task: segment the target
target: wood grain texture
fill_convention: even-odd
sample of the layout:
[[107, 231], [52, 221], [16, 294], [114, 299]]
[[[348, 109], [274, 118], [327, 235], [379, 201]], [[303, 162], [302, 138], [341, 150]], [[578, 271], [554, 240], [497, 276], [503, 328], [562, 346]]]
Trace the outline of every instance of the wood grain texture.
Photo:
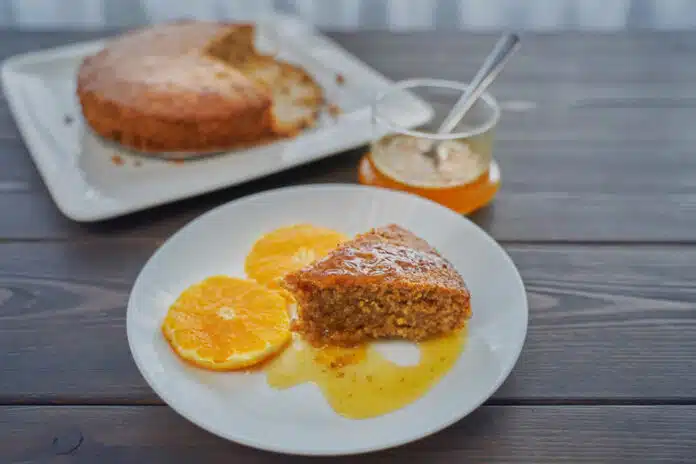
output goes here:
[[[661, 143], [639, 144], [622, 142], [600, 143], [527, 142], [498, 142], [502, 154], [499, 158], [504, 178], [500, 193], [492, 205], [476, 213], [472, 219], [501, 241], [625, 241], [696, 242], [696, 157], [685, 147], [655, 157]], [[354, 151], [239, 186], [98, 224], [80, 224], [63, 217], [53, 203], [28, 157], [0, 157], [0, 210], [12, 215], [13, 221], [0, 221], [0, 239], [34, 239], [106, 236], [163, 238], [211, 208], [255, 192], [290, 185], [356, 181], [355, 166], [361, 153]], [[540, 172], [539, 165], [550, 174]]]
[[[363, 457], [362, 462], [403, 461], [406, 456], [421, 462], [574, 462], [696, 462], [696, 291], [696, 133], [692, 129], [696, 108], [696, 33], [538, 34], [523, 37], [523, 47], [492, 87], [504, 110], [495, 148], [503, 173], [503, 187], [495, 203], [472, 218], [503, 242], [520, 269], [528, 291], [530, 323], [526, 344], [514, 372], [490, 401], [465, 420], [432, 437], [404, 447]], [[125, 307], [131, 285], [146, 259], [170, 234], [209, 208], [255, 192], [293, 184], [356, 181], [355, 165], [364, 148], [229, 189], [98, 224], [77, 224], [63, 217], [52, 202], [18, 132], [4, 97], [0, 95], [0, 462], [55, 463], [305, 462], [302, 458], [273, 455], [226, 442], [193, 426], [163, 405], [145, 383], [132, 362], [125, 335]], [[490, 34], [436, 33], [399, 35], [371, 33], [331, 35], [344, 47], [392, 79], [427, 76], [461, 80], [470, 78], [497, 37]], [[0, 31], [0, 60], [17, 53], [109, 35], [103, 32], [68, 33]]]
[[[696, 399], [696, 371], [692, 368], [696, 349], [696, 247], [635, 247], [509, 246], [509, 250], [526, 283], [531, 316], [527, 341], [516, 369], [494, 397], [494, 402], [518, 404], [565, 401], [585, 403], [615, 401], [679, 401]], [[157, 245], [150, 240], [114, 241], [102, 239], [78, 243], [21, 243], [0, 245], [4, 265], [0, 269], [0, 364], [4, 369], [0, 381], [0, 403], [88, 403], [97, 404], [160, 403], [136, 370], [128, 349], [125, 330], [125, 308], [132, 281]]]
[[[357, 457], [313, 459], [317, 462], [360, 463], [404, 462], [404, 458], [421, 463], [481, 462], [542, 463], [572, 462], [577, 463], [680, 463], [693, 462], [696, 457], [696, 406], [536, 407], [506, 407], [484, 406], [453, 426], [428, 438], [399, 448]], [[308, 458], [283, 456], [256, 450], [222, 440], [192, 425], [165, 406], [133, 406], [128, 407], [0, 407], [0, 455], [4, 462], [39, 463], [113, 463], [136, 462], [177, 464], [194, 462], [217, 463], [305, 463]]]
[[[690, 129], [696, 112], [696, 67], [690, 57], [696, 33], [611, 34], [607, 35], [541, 34], [524, 37], [524, 45], [495, 83], [493, 91], [505, 108], [497, 135], [496, 154], [503, 172], [503, 187], [494, 204], [473, 217], [500, 241], [537, 241], [696, 242], [696, 160], [693, 149], [696, 133]], [[160, 238], [168, 235], [193, 218], [212, 207], [250, 193], [287, 185], [322, 182], [356, 182], [355, 167], [360, 150], [233, 188], [96, 225], [78, 225], [63, 217], [55, 208], [29, 158], [4, 100], [0, 100], [0, 193], [0, 215], [13, 214], [13, 221], [0, 221], [0, 238], [63, 238], [111, 235]], [[345, 48], [394, 80], [421, 75], [465, 80], [471, 76], [496, 39], [490, 34], [443, 33], [413, 34], [364, 33], [331, 35]], [[0, 59], [11, 54], [96, 37], [98, 33], [34, 33], [0, 32]]]

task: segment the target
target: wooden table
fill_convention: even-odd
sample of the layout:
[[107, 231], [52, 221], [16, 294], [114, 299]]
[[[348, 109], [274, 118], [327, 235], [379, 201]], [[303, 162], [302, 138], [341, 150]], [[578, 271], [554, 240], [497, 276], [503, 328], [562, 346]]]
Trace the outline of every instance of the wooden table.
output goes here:
[[[643, 33], [612, 35], [535, 35], [524, 38], [524, 46], [495, 84], [493, 91], [505, 107], [495, 151], [505, 180], [496, 203], [473, 218], [505, 246], [520, 269], [528, 290], [531, 318], [526, 346], [512, 375], [487, 404], [451, 428], [414, 444], [360, 458], [366, 462], [400, 461], [407, 456], [426, 462], [696, 462], [696, 451], [696, 86], [696, 33]], [[150, 254], [180, 226], [212, 207], [253, 192], [289, 184], [354, 181], [359, 150], [241, 186], [101, 224], [83, 226], [60, 216], [34, 167], [3, 98], [0, 102], [0, 462], [171, 463], [299, 462], [303, 458], [287, 458], [228, 443], [192, 425], [167, 408], [147, 386], [130, 358], [125, 331], [125, 304], [135, 276]], [[455, 33], [410, 34], [332, 34], [342, 45], [391, 78], [434, 76], [455, 79], [470, 78], [496, 36]], [[0, 31], [0, 57], [96, 36], [92, 33], [24, 33]]]

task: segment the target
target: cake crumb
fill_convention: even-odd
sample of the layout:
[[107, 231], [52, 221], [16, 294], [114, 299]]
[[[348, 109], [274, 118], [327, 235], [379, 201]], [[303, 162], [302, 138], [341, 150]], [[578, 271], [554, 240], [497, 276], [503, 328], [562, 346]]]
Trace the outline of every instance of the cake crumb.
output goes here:
[[184, 164], [184, 160], [182, 159], [173, 159], [175, 160], [171, 160], [171, 163], [175, 165], [182, 165]]
[[328, 112], [331, 117], [336, 118], [340, 115], [342, 111], [340, 107], [338, 105], [334, 104], [330, 104], [326, 107]]
[[336, 83], [340, 85], [346, 84], [345, 83], [345, 77], [340, 73], [339, 72], [336, 76]]
[[124, 159], [119, 155], [112, 155], [111, 160], [114, 165], [121, 166], [124, 164]]

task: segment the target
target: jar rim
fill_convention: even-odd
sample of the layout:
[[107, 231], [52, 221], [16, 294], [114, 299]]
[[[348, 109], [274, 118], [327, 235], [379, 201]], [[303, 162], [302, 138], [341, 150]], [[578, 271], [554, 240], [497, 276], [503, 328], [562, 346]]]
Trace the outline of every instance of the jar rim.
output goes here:
[[380, 93], [374, 100], [371, 106], [373, 122], [378, 123], [393, 132], [405, 135], [432, 140], [447, 140], [467, 138], [482, 134], [492, 129], [500, 119], [500, 108], [495, 98], [487, 92], [483, 92], [477, 101], [477, 103], [482, 101], [491, 110], [491, 114], [484, 123], [473, 129], [468, 131], [440, 134], [409, 129], [396, 124], [388, 118], [380, 116], [379, 105], [386, 97], [396, 91], [417, 88], [441, 88], [464, 91], [468, 88], [469, 83], [443, 79], [423, 78], [413, 78], [396, 82], [386, 90]]

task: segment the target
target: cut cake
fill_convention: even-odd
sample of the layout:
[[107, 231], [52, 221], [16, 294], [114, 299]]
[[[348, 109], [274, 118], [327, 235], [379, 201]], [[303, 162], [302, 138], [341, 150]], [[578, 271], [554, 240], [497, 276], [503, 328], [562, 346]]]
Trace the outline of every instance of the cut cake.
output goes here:
[[451, 264], [424, 240], [398, 225], [389, 225], [362, 234], [343, 244], [324, 258], [284, 277], [283, 286], [294, 295], [298, 303], [298, 312], [295, 327], [313, 345], [352, 345], [375, 339], [396, 338], [417, 341], [455, 331], [463, 327], [471, 316], [470, 295], [462, 278]]

